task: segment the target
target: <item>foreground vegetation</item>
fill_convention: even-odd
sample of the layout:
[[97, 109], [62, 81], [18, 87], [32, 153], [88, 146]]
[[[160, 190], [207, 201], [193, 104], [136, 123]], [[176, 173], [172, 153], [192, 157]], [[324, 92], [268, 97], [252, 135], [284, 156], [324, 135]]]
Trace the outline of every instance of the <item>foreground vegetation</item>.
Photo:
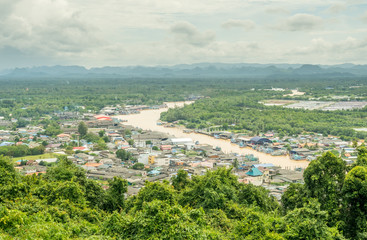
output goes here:
[[361, 146], [357, 163], [351, 167], [347, 167], [344, 162], [329, 152], [311, 163], [304, 173], [305, 184], [292, 184], [283, 196], [281, 204], [268, 195], [268, 191], [261, 187], [239, 183], [236, 176], [231, 173], [232, 169], [221, 168], [215, 171], [210, 171], [202, 176], [194, 176], [190, 179], [185, 171], [180, 170], [170, 183], [166, 181], [162, 182], [147, 183], [136, 196], [125, 198], [128, 185], [127, 181], [116, 177], [109, 182], [109, 188], [105, 191], [95, 180], [87, 179], [84, 171], [74, 165], [64, 157], [60, 157], [56, 166], [50, 167], [44, 175], [21, 176], [14, 168], [10, 160], [5, 157], [0, 157], [0, 239], [7, 239], [346, 239], [364, 239], [367, 235], [367, 228], [365, 199], [367, 198], [367, 149]]

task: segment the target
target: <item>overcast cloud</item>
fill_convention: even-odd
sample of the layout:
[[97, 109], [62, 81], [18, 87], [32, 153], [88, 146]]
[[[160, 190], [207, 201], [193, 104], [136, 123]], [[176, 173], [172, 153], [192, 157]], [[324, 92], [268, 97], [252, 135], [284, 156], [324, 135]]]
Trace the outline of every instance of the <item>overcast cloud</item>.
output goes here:
[[249, 1], [237, 0], [185, 0], [106, 0], [102, 2], [95, 0], [0, 0], [0, 69], [15, 67], [42, 65], [81, 65], [89, 67], [97, 66], [152, 65], [168, 65], [184, 63], [211, 62], [305, 63], [324, 64], [332, 64], [348, 62], [367, 64], [366, 56], [367, 52], [367, 2], [358, 0], [307, 0], [302, 1], [280, 0], [253, 0]]

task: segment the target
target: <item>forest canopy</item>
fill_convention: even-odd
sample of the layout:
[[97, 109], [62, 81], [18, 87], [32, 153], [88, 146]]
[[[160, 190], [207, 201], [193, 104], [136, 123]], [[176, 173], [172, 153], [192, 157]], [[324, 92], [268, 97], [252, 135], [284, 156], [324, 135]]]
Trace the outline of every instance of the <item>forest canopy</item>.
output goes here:
[[239, 183], [231, 168], [221, 168], [190, 178], [183, 169], [169, 182], [147, 182], [137, 195], [126, 197], [128, 181], [115, 177], [109, 181], [109, 188], [105, 191], [98, 182], [87, 178], [85, 171], [75, 165], [65, 157], [59, 157], [57, 165], [47, 169], [47, 174], [24, 176], [15, 171], [12, 161], [6, 157], [0, 157], [0, 238], [5, 239], [80, 239], [299, 239], [364, 239], [367, 233], [366, 209], [363, 201], [367, 196], [363, 189], [367, 186], [366, 149], [360, 146], [357, 165], [347, 168], [342, 160], [329, 152], [311, 162], [304, 175], [305, 184], [292, 184], [284, 194], [280, 204], [262, 187]]

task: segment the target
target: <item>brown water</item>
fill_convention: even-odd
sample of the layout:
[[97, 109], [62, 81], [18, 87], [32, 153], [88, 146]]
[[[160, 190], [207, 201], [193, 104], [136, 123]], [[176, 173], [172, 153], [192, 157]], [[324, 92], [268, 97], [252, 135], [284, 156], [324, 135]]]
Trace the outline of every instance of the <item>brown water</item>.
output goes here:
[[181, 107], [185, 104], [190, 104], [193, 102], [170, 102], [166, 103], [168, 108], [148, 110], [141, 111], [141, 114], [125, 115], [117, 116], [121, 119], [127, 120], [126, 125], [130, 125], [136, 127], [146, 130], [158, 131], [172, 135], [178, 138], [191, 138], [194, 142], [199, 141], [200, 144], [208, 144], [214, 147], [218, 146], [226, 153], [235, 153], [244, 155], [247, 154], [252, 154], [259, 158], [259, 162], [264, 163], [272, 163], [277, 166], [287, 169], [302, 168], [306, 168], [310, 162], [304, 160], [300, 161], [291, 160], [289, 156], [272, 156], [269, 154], [258, 152], [250, 148], [241, 148], [237, 145], [230, 142], [230, 140], [218, 139], [206, 135], [195, 133], [183, 133], [183, 130], [179, 128], [167, 128], [157, 124], [157, 122], [160, 118], [160, 114], [166, 111], [170, 108]]

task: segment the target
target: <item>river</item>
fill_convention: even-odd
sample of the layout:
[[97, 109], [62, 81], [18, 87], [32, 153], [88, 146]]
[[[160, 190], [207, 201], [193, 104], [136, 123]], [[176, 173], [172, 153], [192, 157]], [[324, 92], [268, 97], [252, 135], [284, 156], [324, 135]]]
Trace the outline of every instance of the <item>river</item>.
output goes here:
[[185, 103], [190, 104], [193, 102], [169, 102], [165, 104], [169, 107], [167, 108], [147, 110], [142, 111], [138, 114], [126, 115], [121, 115], [116, 117], [125, 120], [127, 120], [126, 125], [129, 125], [146, 130], [158, 131], [172, 135], [178, 138], [191, 138], [194, 142], [199, 141], [200, 144], [207, 144], [211, 145], [215, 147], [217, 146], [221, 148], [223, 152], [228, 153], [235, 153], [244, 155], [247, 154], [252, 154], [259, 158], [259, 163], [271, 163], [282, 168], [286, 169], [305, 168], [308, 166], [309, 162], [305, 160], [301, 161], [297, 161], [293, 160], [288, 156], [271, 156], [270, 154], [262, 153], [247, 147], [245, 148], [241, 148], [236, 144], [231, 143], [230, 140], [218, 139], [206, 135], [195, 133], [183, 133], [183, 130], [179, 128], [167, 128], [157, 124], [157, 122], [160, 118], [160, 114], [168, 110], [168, 108], [182, 107]]

